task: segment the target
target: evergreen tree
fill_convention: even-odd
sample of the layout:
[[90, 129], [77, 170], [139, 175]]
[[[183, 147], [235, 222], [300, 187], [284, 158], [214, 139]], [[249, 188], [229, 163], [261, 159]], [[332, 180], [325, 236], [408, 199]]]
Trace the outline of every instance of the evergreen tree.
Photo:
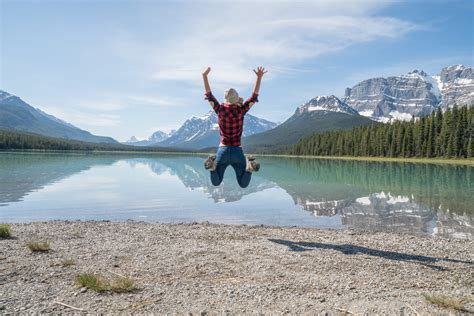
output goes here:
[[303, 139], [292, 148], [291, 153], [306, 155], [308, 154], [319, 155], [399, 157], [446, 157], [473, 158], [474, 116], [474, 107], [465, 106], [448, 109], [443, 113], [440, 108], [428, 116], [406, 122], [397, 121], [385, 124], [376, 124], [368, 126], [358, 127], [348, 130], [331, 131], [313, 135]]
[[435, 154], [435, 122], [434, 115], [433, 115], [428, 118], [427, 123], [428, 131], [428, 135], [427, 146], [425, 156], [428, 157], [433, 157]]
[[467, 158], [474, 158], [474, 146], [473, 142], [474, 137], [469, 137], [467, 148], [467, 154], [466, 152]]

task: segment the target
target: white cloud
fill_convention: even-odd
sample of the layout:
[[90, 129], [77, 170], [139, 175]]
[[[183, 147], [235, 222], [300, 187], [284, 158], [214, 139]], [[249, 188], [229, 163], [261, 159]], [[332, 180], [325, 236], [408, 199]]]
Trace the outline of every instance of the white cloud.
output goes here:
[[139, 95], [122, 95], [110, 94], [94, 99], [70, 100], [66, 102], [69, 108], [86, 109], [101, 112], [114, 112], [128, 108], [158, 107], [174, 107], [186, 105], [185, 99], [178, 97]]
[[[269, 68], [269, 78], [295, 71], [309, 71], [298, 68], [298, 64], [319, 56], [347, 48], [352, 45], [383, 39], [392, 40], [414, 30], [420, 29], [419, 25], [395, 18], [375, 15], [377, 10], [392, 3], [392, 1], [340, 1], [266, 1], [254, 3], [242, 1], [223, 4], [216, 2], [204, 3], [199, 7], [193, 6], [190, 12], [184, 5], [180, 14], [186, 25], [174, 31], [172, 27], [166, 30], [168, 38], [157, 47], [149, 47], [148, 51], [155, 50], [158, 57], [152, 63], [155, 70], [150, 77], [157, 80], [187, 81], [201, 86], [201, 72], [208, 64], [213, 68], [210, 79], [213, 86], [221, 87], [251, 85], [254, 79], [252, 68], [262, 64]], [[141, 44], [133, 42], [129, 46], [136, 47]]]
[[58, 107], [41, 107], [44, 111], [78, 127], [81, 128], [87, 129], [87, 127], [112, 127], [117, 126], [121, 123], [120, 116], [115, 114], [99, 113], [90, 113], [90, 111], [85, 112], [81, 110], [71, 108], [65, 109]]

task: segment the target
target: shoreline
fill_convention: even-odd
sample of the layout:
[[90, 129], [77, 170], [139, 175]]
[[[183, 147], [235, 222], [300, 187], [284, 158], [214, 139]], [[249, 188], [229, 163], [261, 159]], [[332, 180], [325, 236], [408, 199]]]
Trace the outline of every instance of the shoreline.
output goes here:
[[474, 166], [474, 158], [457, 159], [439, 158], [398, 158], [384, 157], [346, 156], [316, 156], [294, 155], [283, 155], [261, 154], [255, 154], [255, 156], [266, 156], [273, 157], [294, 158], [311, 159], [344, 160], [371, 161], [376, 162], [390, 162], [409, 163], [432, 164], [446, 164], [459, 165]]
[[[165, 224], [131, 221], [124, 222], [102, 221], [56, 221], [11, 224], [12, 238], [0, 240], [0, 313], [40, 313], [77, 312], [64, 304], [92, 313], [148, 313], [152, 312], [201, 313], [331, 313], [407, 314], [415, 312], [422, 314], [448, 314], [456, 312], [448, 307], [440, 307], [429, 302], [423, 295], [445, 295], [465, 302], [464, 309], [474, 312], [474, 301], [472, 294], [474, 255], [469, 249], [474, 249], [474, 241], [381, 232], [367, 232], [361, 231], [255, 225], [231, 225], [203, 223]], [[94, 273], [110, 280], [118, 275], [132, 278], [138, 290], [129, 293], [100, 293], [75, 285], [74, 280], [79, 273]], [[42, 253], [31, 253], [25, 246], [28, 241], [48, 241], [52, 250]]]
[[[296, 158], [308, 159], [331, 160], [369, 161], [378, 162], [416, 163], [421, 164], [440, 164], [457, 165], [474, 166], [474, 158], [455, 159], [451, 158], [409, 158], [387, 157], [345, 156], [320, 156], [298, 155], [276, 154], [261, 154], [248, 152], [248, 154], [258, 157]], [[180, 152], [140, 151], [108, 151], [104, 150], [84, 151], [73, 150], [69, 151], [53, 150], [0, 150], [0, 153], [27, 153], [31, 154], [40, 153], [71, 154], [114, 154], [135, 155], [139, 155], [143, 154], [148, 155], [175, 155], [198, 156], [206, 156], [215, 153], [213, 152]]]

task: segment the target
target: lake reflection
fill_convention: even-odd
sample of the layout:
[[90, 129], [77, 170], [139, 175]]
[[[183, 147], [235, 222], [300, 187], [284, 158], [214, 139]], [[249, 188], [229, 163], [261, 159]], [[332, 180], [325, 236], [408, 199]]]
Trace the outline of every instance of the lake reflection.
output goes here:
[[2, 153], [0, 157], [0, 221], [14, 222], [56, 219], [99, 219], [122, 220], [128, 219], [167, 222], [209, 221], [219, 223], [236, 223], [304, 226], [326, 228], [350, 227], [367, 230], [388, 230], [406, 233], [419, 233], [473, 239], [474, 194], [474, 167], [421, 164], [261, 157], [262, 170], [254, 175], [248, 188], [242, 189], [236, 183], [233, 168], [227, 169], [223, 184], [217, 188], [212, 185], [208, 173], [203, 167], [203, 156], [167, 155], [46, 154]]

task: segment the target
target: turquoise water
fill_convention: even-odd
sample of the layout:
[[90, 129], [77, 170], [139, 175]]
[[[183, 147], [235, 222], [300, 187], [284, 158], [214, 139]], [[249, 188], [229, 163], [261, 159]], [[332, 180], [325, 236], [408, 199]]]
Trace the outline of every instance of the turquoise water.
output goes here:
[[227, 169], [223, 184], [217, 188], [212, 185], [208, 173], [203, 167], [203, 156], [179, 155], [62, 154], [0, 153], [0, 222], [23, 222], [59, 219], [136, 220], [166, 222], [182, 222], [203, 221], [231, 224], [259, 224], [329, 228], [351, 227], [371, 231], [385, 230], [407, 233], [450, 236], [456, 238], [473, 238], [474, 196], [474, 167], [424, 164], [261, 157], [261, 171], [254, 175], [248, 188], [242, 189], [237, 185], [233, 169]]

